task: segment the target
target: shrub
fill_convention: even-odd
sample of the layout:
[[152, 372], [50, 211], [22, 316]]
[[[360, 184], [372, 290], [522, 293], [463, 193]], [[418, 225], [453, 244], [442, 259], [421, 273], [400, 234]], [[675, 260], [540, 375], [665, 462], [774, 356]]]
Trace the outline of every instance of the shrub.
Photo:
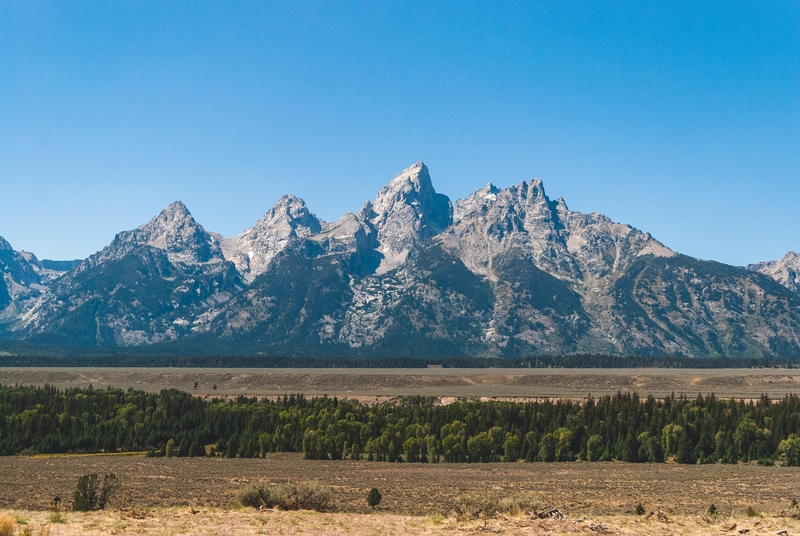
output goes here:
[[289, 484], [283, 486], [279, 486], [276, 491], [276, 498], [278, 499], [280, 508], [288, 510], [305, 510], [324, 511], [330, 506], [331, 494], [329, 490], [317, 483], [313, 482], [311, 483], [302, 483], [297, 485]]
[[455, 506], [455, 512], [458, 518], [478, 518], [483, 519], [485, 524], [487, 520], [493, 517], [497, 514], [516, 515], [525, 515], [539, 510], [540, 504], [537, 498], [532, 494], [523, 494], [504, 497], [498, 497], [489, 495], [485, 496], [468, 496], [460, 498], [458, 503]]
[[237, 495], [237, 501], [241, 506], [257, 508], [268, 505], [271, 500], [271, 495], [270, 491], [272, 487], [263, 483], [257, 483], [255, 484], [251, 484], [238, 490]]
[[456, 507], [456, 512], [459, 517], [476, 518], [482, 518], [485, 526], [488, 519], [494, 516], [499, 507], [499, 498], [491, 496], [484, 496], [480, 497], [464, 497]]
[[514, 515], [519, 515], [538, 510], [540, 505], [538, 500], [532, 494], [524, 494], [501, 498], [497, 502], [495, 510], [505, 514]]
[[757, 511], [751, 506], [748, 506], [746, 513], [747, 517], [756, 517], [759, 515]]
[[377, 488], [373, 487], [368, 492], [366, 500], [368, 505], [374, 509], [382, 500], [382, 496], [380, 492]]
[[51, 512], [49, 519], [53, 524], [60, 523], [66, 523], [66, 519], [62, 513], [63, 509], [63, 504], [59, 496], [55, 496], [52, 501], [50, 510]]
[[14, 536], [16, 522], [15, 518], [7, 514], [0, 514], [0, 536]]
[[174, 439], [169, 439], [166, 444], [165, 449], [165, 457], [169, 458], [174, 457], [176, 456], [177, 452]]
[[707, 511], [707, 515], [712, 516], [716, 516], [718, 513], [718, 511], [715, 505], [712, 503], [709, 507]]
[[112, 494], [118, 488], [118, 482], [116, 476], [112, 473], [104, 476], [101, 488], [97, 474], [84, 475], [79, 478], [76, 490], [73, 497], [72, 511], [91, 511], [104, 509], [107, 502]]
[[635, 511], [636, 515], [644, 515], [646, 510], [645, 509], [641, 503], [640, 503], [636, 506]]
[[249, 485], [239, 490], [237, 494], [237, 501], [241, 506], [259, 508], [277, 508], [283, 510], [303, 510], [326, 511], [330, 505], [331, 494], [328, 489], [315, 482], [295, 484], [271, 485], [264, 483], [257, 483]]

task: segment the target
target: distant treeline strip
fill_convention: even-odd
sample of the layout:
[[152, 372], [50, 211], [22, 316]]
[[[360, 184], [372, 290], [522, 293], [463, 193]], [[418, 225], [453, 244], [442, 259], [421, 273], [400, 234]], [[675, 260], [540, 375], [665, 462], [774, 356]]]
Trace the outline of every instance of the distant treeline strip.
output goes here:
[[486, 357], [406, 358], [358, 358], [271, 356], [191, 356], [187, 357], [159, 356], [98, 355], [69, 357], [22, 355], [0, 356], [0, 367], [167, 367], [190, 368], [425, 368], [429, 366], [441, 366], [447, 368], [687, 368], [788, 368], [800, 366], [800, 358], [695, 358], [664, 356], [623, 356], [599, 354], [571, 354], [560, 356], [549, 355], [514, 358]]
[[301, 395], [284, 396], [272, 401], [241, 397], [235, 400], [204, 400], [178, 390], [164, 390], [157, 394], [131, 390], [73, 388], [63, 391], [50, 387], [0, 386], [0, 455], [47, 453], [85, 453], [146, 450], [150, 456], [196, 456], [257, 457], [276, 451], [303, 452], [308, 459], [363, 459], [394, 462], [457, 462], [615, 460], [632, 462], [731, 463], [755, 461], [766, 464], [800, 465], [800, 398], [794, 395], [775, 401], [763, 397], [757, 401], [720, 400], [713, 396], [692, 398], [670, 396], [663, 400], [641, 399], [634, 393], [592, 398], [580, 403], [570, 400], [525, 403], [468, 401], [439, 406], [432, 398], [406, 397], [395, 403], [367, 405], [355, 401], [324, 397], [309, 400]]

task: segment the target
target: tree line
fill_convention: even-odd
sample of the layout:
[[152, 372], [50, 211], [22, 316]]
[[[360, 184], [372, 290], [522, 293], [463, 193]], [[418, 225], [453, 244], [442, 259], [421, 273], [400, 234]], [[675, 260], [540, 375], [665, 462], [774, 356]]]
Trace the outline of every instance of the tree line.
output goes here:
[[668, 356], [649, 356], [594, 354], [586, 353], [563, 355], [544, 355], [520, 357], [486, 357], [460, 356], [432, 358], [394, 357], [326, 357], [279, 355], [220, 355], [188, 356], [111, 354], [107, 352], [94, 355], [55, 356], [51, 355], [0, 355], [0, 367], [178, 367], [201, 368], [424, 368], [430, 366], [439, 366], [447, 368], [688, 368], [792, 368], [800, 365], [800, 358], [734, 358], [730, 357], [700, 358]]
[[47, 453], [86, 453], [147, 450], [150, 456], [195, 456], [258, 457], [270, 452], [303, 452], [307, 459], [365, 459], [378, 461], [435, 463], [540, 461], [549, 462], [622, 460], [627, 462], [730, 463], [757, 461], [766, 464], [800, 465], [800, 398], [793, 395], [774, 401], [764, 396], [754, 401], [718, 399], [712, 396], [691, 398], [673, 395], [662, 400], [638, 397], [634, 392], [577, 401], [564, 400], [518, 403], [494, 401], [462, 401], [440, 406], [433, 398], [415, 396], [403, 398], [397, 403], [362, 404], [357, 401], [325, 397], [309, 399], [301, 395], [288, 395], [269, 401], [241, 396], [235, 400], [204, 400], [178, 390], [165, 390], [158, 393], [113, 389], [0, 386], [0, 455]]

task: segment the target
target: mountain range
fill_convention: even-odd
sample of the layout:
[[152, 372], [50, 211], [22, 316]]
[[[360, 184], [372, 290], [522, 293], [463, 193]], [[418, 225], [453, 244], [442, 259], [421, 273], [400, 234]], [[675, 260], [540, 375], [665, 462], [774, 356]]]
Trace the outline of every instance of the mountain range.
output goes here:
[[108, 246], [83, 261], [41, 261], [30, 253], [15, 250], [0, 237], [0, 264], [5, 284], [0, 286], [0, 346], [132, 348], [146, 353], [376, 356], [515, 356], [582, 352], [647, 355], [759, 357], [800, 355], [800, 255], [789, 253], [782, 260], [737, 267], [677, 254], [649, 234], [602, 216], [571, 211], [563, 199], [550, 200], [538, 178], [503, 189], [491, 184], [456, 202], [435, 191], [426, 165], [417, 162], [396, 176], [356, 213], [348, 213], [332, 224], [318, 219], [300, 198], [285, 195], [251, 228], [230, 239], [204, 229], [181, 202], [175, 202], [138, 229], [120, 232]]

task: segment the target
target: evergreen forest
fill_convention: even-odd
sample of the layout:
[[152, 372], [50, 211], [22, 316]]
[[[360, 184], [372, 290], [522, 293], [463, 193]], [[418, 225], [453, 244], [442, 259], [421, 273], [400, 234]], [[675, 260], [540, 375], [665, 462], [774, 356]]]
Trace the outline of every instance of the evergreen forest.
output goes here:
[[242, 396], [234, 400], [204, 400], [179, 390], [165, 390], [158, 393], [113, 389], [0, 386], [0, 451], [1, 455], [146, 451], [149, 456], [191, 456], [258, 457], [270, 452], [303, 452], [307, 459], [362, 459], [379, 461], [436, 463], [541, 461], [545, 462], [592, 461], [662, 462], [669, 461], [686, 464], [756, 462], [764, 464], [800, 465], [800, 400], [795, 394], [776, 401], [765, 396], [753, 401], [718, 399], [712, 396], [691, 398], [671, 396], [665, 399], [641, 398], [634, 392], [578, 401], [567, 400], [534, 402], [464, 401], [439, 406], [434, 399], [416, 396], [403, 398], [398, 402], [369, 405], [345, 399], [288, 395], [265, 401]]

